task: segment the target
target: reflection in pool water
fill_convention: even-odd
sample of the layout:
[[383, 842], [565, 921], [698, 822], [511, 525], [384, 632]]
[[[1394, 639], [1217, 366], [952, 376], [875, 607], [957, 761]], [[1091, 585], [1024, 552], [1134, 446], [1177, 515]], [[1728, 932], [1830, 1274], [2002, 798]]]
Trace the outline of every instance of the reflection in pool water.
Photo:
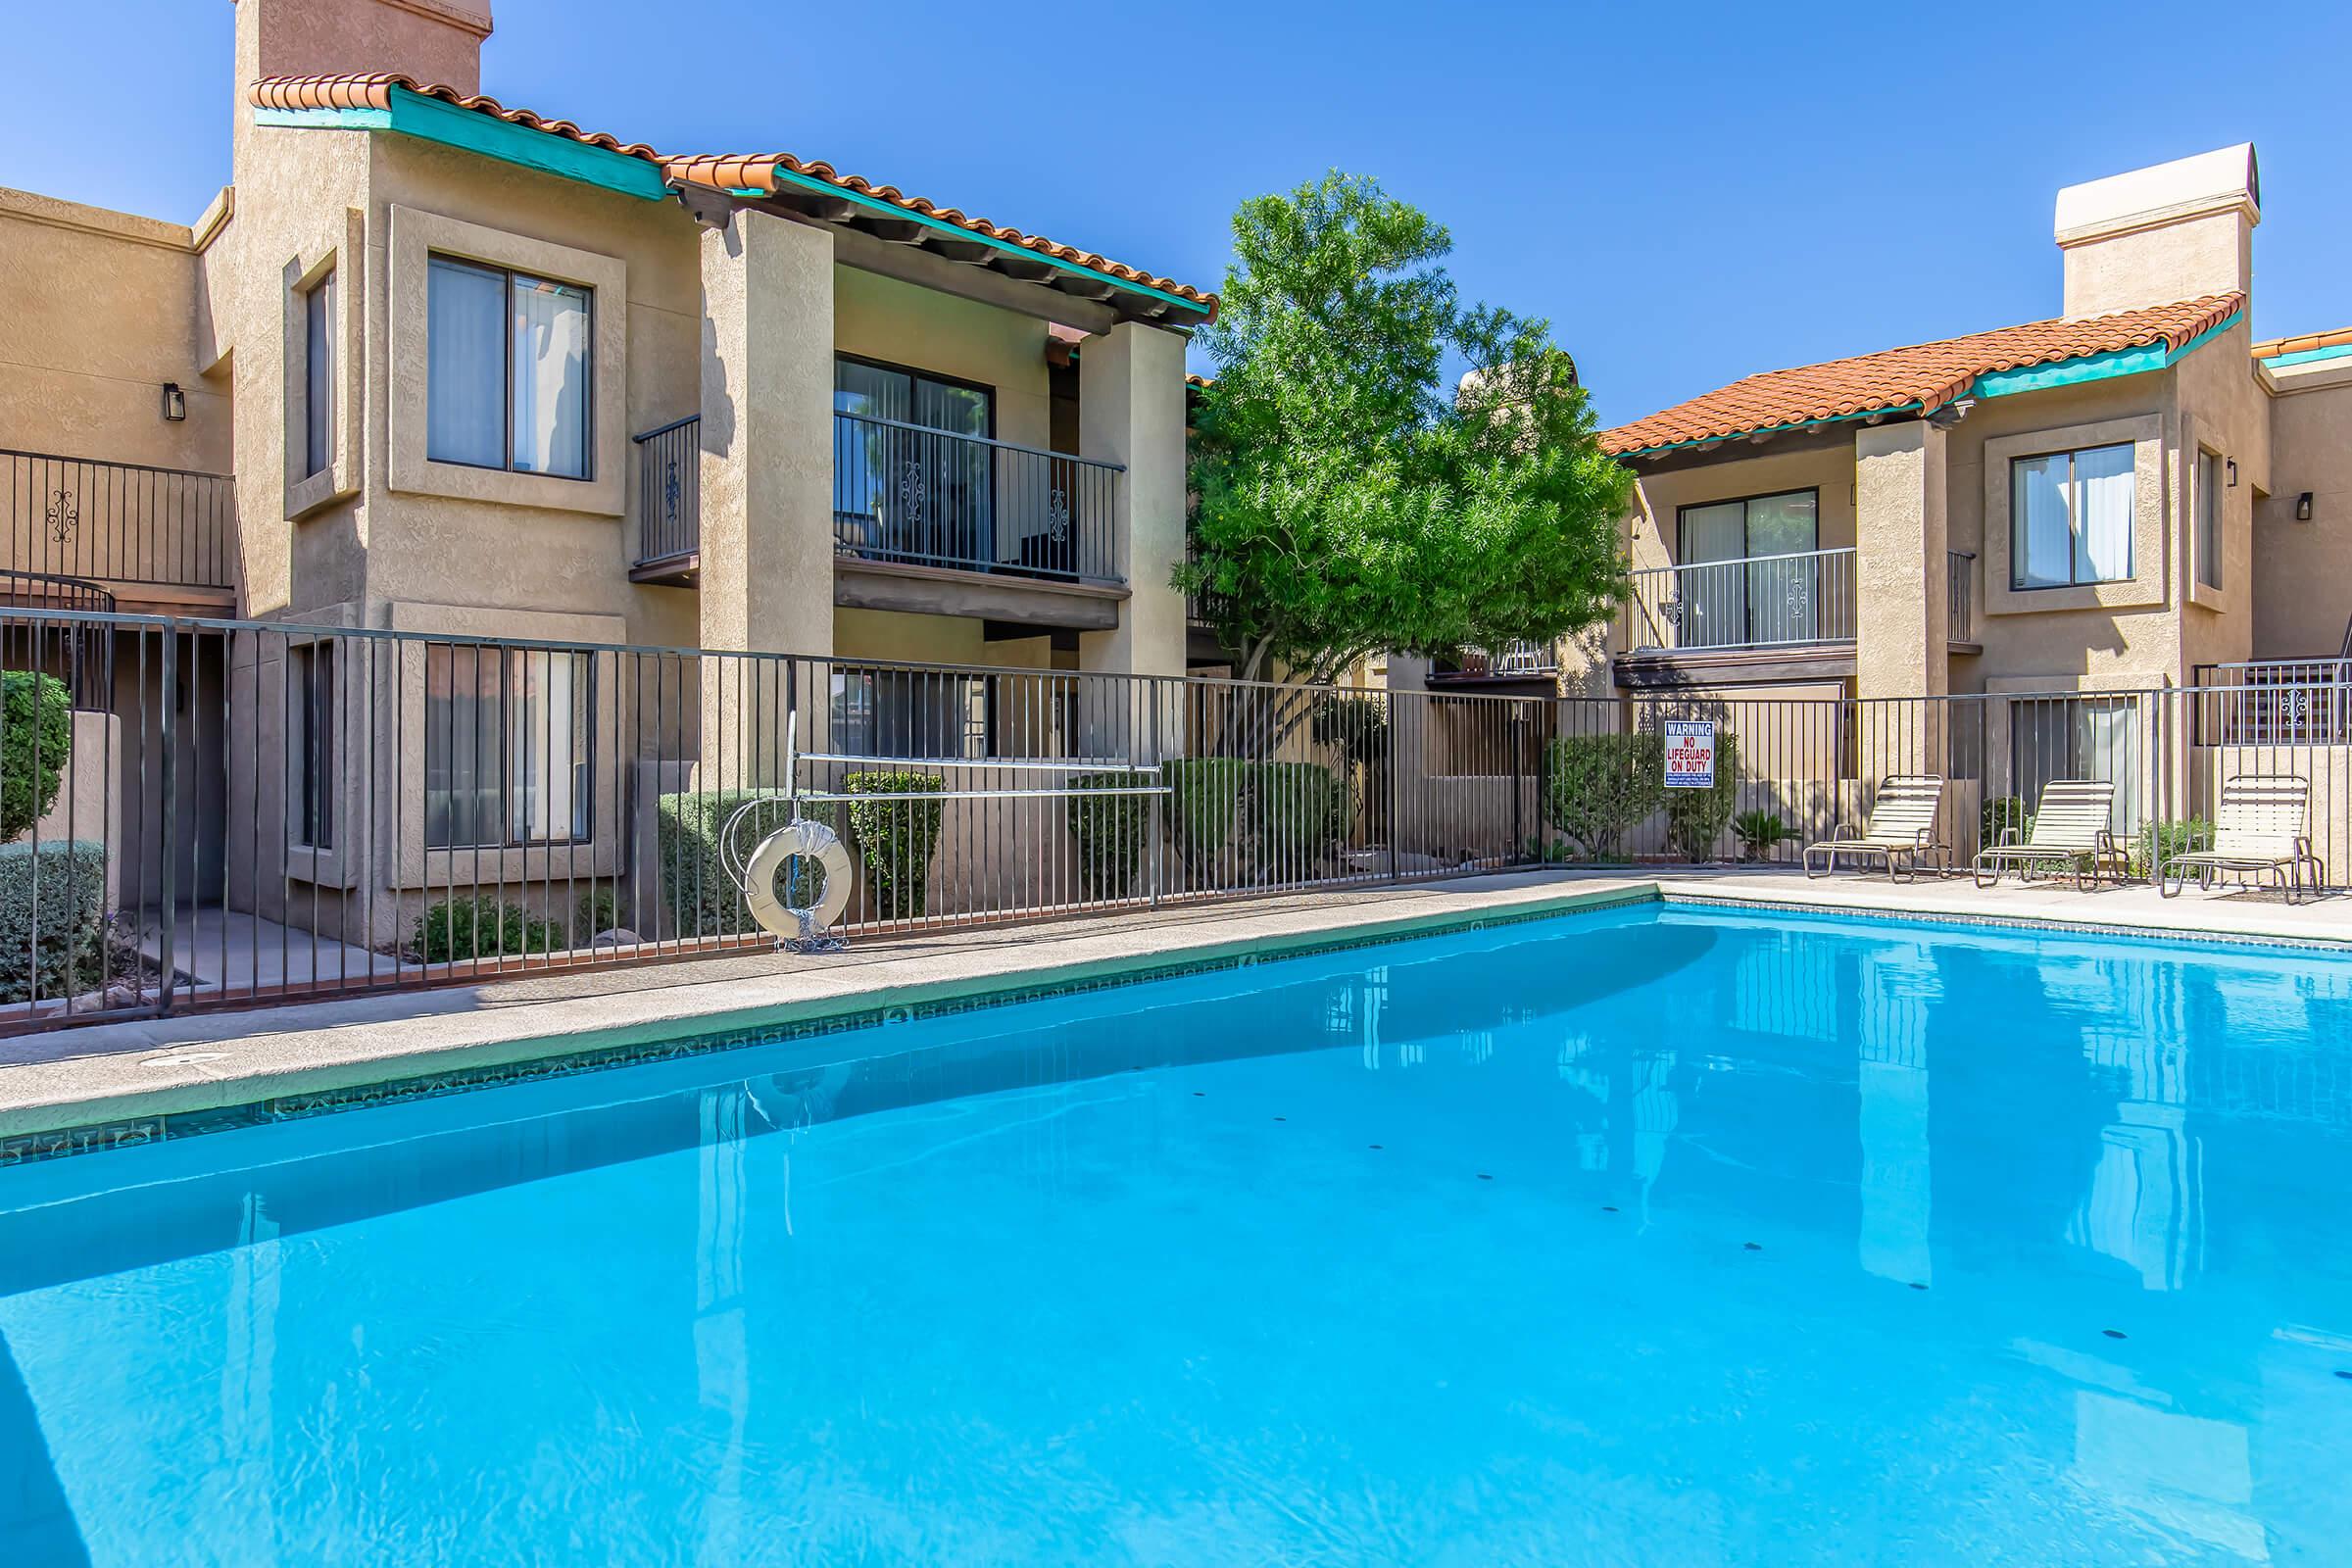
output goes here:
[[1298, 960], [0, 1171], [0, 1490], [23, 1562], [2324, 1562], [2352, 1532], [2352, 1256], [2341, 1245], [2352, 1136], [2352, 962], [2310, 955], [1645, 907]]

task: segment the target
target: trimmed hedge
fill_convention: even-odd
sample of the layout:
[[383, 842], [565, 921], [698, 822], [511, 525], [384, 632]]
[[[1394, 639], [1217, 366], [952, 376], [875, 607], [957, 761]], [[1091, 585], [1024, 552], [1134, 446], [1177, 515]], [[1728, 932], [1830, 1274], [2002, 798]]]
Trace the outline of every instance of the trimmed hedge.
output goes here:
[[1348, 785], [1333, 769], [1308, 761], [1275, 761], [1255, 764], [1253, 786], [1260, 858], [1271, 867], [1295, 868], [1322, 858], [1346, 837], [1353, 816], [1353, 798]]
[[[685, 936], [736, 935], [759, 929], [734, 883], [728, 878], [719, 855], [718, 834], [736, 808], [752, 801], [773, 802], [772, 808], [760, 810], [738, 846], [747, 856], [760, 838], [791, 820], [787, 791], [742, 790], [665, 793], [656, 801], [657, 847], [662, 882], [661, 907], [668, 917], [670, 934]], [[804, 816], [832, 826], [834, 819], [830, 803], [803, 803]]]
[[418, 917], [412, 931], [411, 950], [426, 964], [550, 953], [564, 944], [556, 924], [533, 917], [523, 906], [479, 894], [435, 901]]
[[102, 965], [107, 856], [104, 844], [86, 840], [54, 840], [0, 846], [0, 1003], [57, 999], [74, 995], [95, 983]]
[[65, 683], [55, 677], [24, 670], [0, 671], [0, 842], [14, 840], [31, 831], [55, 803], [64, 778], [73, 744], [70, 696]]
[[[944, 803], [914, 802], [851, 803], [848, 813], [879, 919], [904, 919], [920, 915], [924, 911], [929, 865], [943, 823]], [[890, 794], [944, 791], [947, 782], [940, 775], [909, 772], [860, 772], [845, 775], [840, 790], [847, 794]]]
[[1197, 876], [1210, 866], [1231, 839], [1249, 780], [1250, 764], [1227, 756], [1168, 760], [1162, 763], [1162, 779], [1170, 788], [1170, 831], [1180, 858]]
[[1663, 805], [1663, 741], [1654, 731], [1559, 737], [1546, 745], [1543, 798], [1544, 819], [1592, 858], [1617, 855], [1623, 836]]
[[[1103, 901], [1124, 897], [1133, 887], [1149, 835], [1152, 798], [1141, 794], [1093, 799], [1074, 796], [1066, 802], [1068, 826], [1075, 843], [1080, 883], [1088, 900]], [[1068, 782], [1073, 791], [1089, 791], [1139, 787], [1150, 775], [1108, 772], [1077, 775]]]
[[1736, 807], [1738, 753], [1734, 734], [1719, 726], [1715, 738], [1714, 783], [1706, 789], [1679, 788], [1665, 790], [1668, 839], [1673, 848], [1694, 863], [1713, 858], [1727, 827], [1731, 824]]

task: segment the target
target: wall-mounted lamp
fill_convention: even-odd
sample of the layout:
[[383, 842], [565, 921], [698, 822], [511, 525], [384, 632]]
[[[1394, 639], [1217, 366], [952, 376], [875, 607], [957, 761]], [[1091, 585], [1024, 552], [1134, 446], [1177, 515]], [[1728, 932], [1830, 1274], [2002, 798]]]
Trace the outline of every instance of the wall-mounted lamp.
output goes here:
[[2297, 497], [2294, 510], [2295, 521], [2309, 521], [2313, 517], [2313, 492], [2302, 492]]
[[2238, 483], [2237, 466], [2234, 460], [2226, 460], [2226, 488], [2235, 488]]
[[174, 422], [184, 421], [186, 416], [186, 404], [184, 392], [177, 383], [164, 383], [162, 390], [162, 416], [166, 421]]

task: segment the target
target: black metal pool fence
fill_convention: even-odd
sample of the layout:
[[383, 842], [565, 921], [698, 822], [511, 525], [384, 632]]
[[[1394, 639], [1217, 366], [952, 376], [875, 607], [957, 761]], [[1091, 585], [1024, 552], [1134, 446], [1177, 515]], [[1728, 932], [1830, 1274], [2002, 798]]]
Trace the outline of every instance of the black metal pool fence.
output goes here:
[[[0, 1031], [426, 986], [555, 968], [709, 956], [766, 944], [732, 876], [752, 840], [799, 814], [825, 820], [847, 844], [854, 885], [837, 930], [854, 937], [1570, 862], [1613, 864], [1743, 858], [1793, 864], [1803, 846], [1865, 818], [1881, 778], [1925, 772], [1945, 778], [1939, 831], [1957, 863], [2027, 817], [2045, 782], [2088, 777], [2115, 783], [2114, 832], [2137, 876], [2207, 832], [2222, 783], [2244, 773], [2308, 779], [2313, 848], [2330, 882], [2352, 869], [2352, 686], [2332, 664], [2306, 680], [2233, 670], [2226, 684], [2149, 691], [1874, 699], [1679, 690], [1602, 699], [1318, 688], [1221, 679], [938, 665], [271, 623], [0, 609]], [[1712, 725], [1711, 787], [1666, 789], [1661, 741], [1669, 719]]]

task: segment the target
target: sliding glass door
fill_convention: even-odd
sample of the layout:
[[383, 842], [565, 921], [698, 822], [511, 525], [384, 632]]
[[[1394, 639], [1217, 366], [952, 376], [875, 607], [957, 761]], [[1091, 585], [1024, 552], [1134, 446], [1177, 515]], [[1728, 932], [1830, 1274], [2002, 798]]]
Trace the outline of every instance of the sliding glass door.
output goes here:
[[882, 557], [980, 569], [997, 564], [994, 492], [992, 391], [892, 367], [843, 358], [836, 361], [835, 504], [837, 538], [853, 549]]
[[1682, 617], [1681, 647], [1735, 647], [1809, 642], [1821, 637], [1818, 543], [1818, 496], [1807, 490], [1683, 508], [1678, 516], [1677, 586]]

